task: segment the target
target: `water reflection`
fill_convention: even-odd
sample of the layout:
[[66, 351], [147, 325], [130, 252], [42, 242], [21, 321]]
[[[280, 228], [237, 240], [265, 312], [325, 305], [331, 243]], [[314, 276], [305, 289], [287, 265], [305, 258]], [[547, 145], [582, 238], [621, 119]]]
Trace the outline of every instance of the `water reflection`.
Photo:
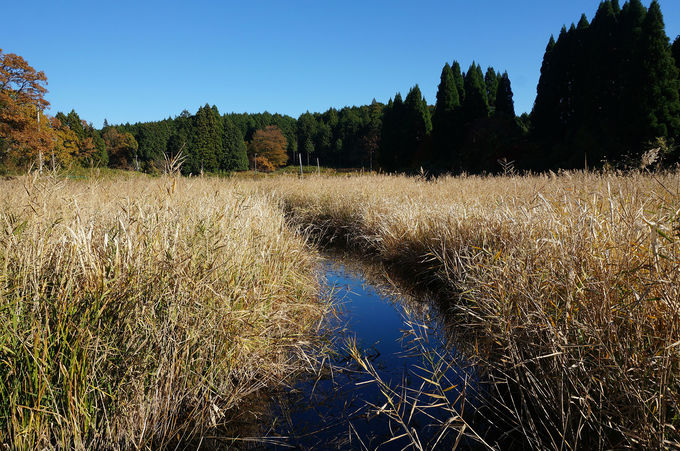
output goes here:
[[[480, 392], [479, 375], [446, 341], [445, 316], [431, 300], [410, 296], [398, 289], [381, 267], [352, 263], [333, 255], [324, 260], [322, 269], [326, 289], [330, 290], [339, 307], [338, 318], [328, 326], [333, 330], [336, 353], [318, 377], [299, 381], [292, 389], [276, 396], [273, 425], [267, 436], [282, 438], [281, 448], [316, 449], [401, 449], [416, 441], [426, 448], [451, 449], [456, 443], [472, 446], [477, 442], [457, 432], [473, 423]], [[359, 359], [348, 350], [348, 343], [355, 344]]]

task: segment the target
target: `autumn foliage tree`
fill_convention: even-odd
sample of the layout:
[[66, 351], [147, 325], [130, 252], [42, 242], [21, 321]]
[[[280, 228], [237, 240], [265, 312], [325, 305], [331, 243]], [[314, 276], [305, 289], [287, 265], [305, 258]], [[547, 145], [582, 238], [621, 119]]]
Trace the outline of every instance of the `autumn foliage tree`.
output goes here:
[[134, 161], [138, 148], [138, 144], [133, 135], [128, 132], [122, 132], [114, 127], [109, 127], [104, 131], [103, 136], [109, 155], [109, 163], [111, 167], [125, 169], [134, 169]]
[[279, 167], [285, 165], [288, 159], [286, 151], [287, 147], [287, 141], [280, 129], [276, 126], [271, 125], [255, 132], [252, 139], [248, 145], [248, 154], [251, 161], [257, 154], [258, 162], [260, 157], [264, 158], [275, 167]]
[[49, 154], [53, 145], [53, 132], [48, 119], [43, 112], [50, 104], [45, 99], [47, 79], [43, 71], [37, 71], [32, 67], [20, 56], [10, 53], [4, 54], [0, 48], [0, 161], [12, 160], [14, 164], [23, 165], [36, 161], [39, 157]]

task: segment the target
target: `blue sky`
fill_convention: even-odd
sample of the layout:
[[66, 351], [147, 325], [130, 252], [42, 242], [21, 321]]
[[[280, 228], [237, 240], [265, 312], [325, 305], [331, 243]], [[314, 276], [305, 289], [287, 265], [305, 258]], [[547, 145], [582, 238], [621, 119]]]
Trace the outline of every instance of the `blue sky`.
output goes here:
[[[204, 103], [217, 105], [221, 112], [278, 112], [296, 117], [306, 111], [324, 111], [329, 108], [370, 103], [373, 98], [385, 102], [398, 91], [405, 95], [416, 82], [429, 102], [433, 103], [443, 64], [457, 59], [465, 71], [474, 59], [485, 69], [490, 65], [510, 74], [517, 112], [531, 111], [543, 53], [551, 33], [557, 35], [562, 25], [577, 22], [582, 12], [592, 19], [600, 0], [539, 0], [359, 1], [259, 1], [129, 2], [39, 1], [30, 3], [8, 2], [2, 7], [3, 25], [0, 29], [0, 47], [4, 52], [18, 54], [47, 75], [51, 112], [75, 110], [98, 128], [106, 117], [110, 123], [148, 121], [177, 116], [184, 108], [193, 113]], [[680, 0], [660, 0], [668, 35], [672, 39], [680, 33]]]

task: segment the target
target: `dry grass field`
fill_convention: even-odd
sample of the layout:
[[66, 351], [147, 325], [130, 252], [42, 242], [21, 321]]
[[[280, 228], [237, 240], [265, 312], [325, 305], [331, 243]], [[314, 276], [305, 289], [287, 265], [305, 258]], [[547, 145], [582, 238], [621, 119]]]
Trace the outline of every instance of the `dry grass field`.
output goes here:
[[111, 177], [73, 181], [51, 176], [26, 176], [0, 182], [0, 424], [0, 442], [19, 448], [158, 448], [228, 433], [231, 416], [249, 395], [303, 369], [307, 354], [317, 352], [311, 341], [328, 306], [320, 300], [313, 248], [304, 242], [306, 236], [352, 249], [357, 256], [381, 260], [416, 281], [437, 289], [457, 322], [458, 348], [488, 371], [505, 416], [533, 448], [672, 447], [680, 442], [680, 174], [565, 174], [527, 177], [461, 177], [432, 180], [385, 175], [249, 179]]
[[461, 334], [469, 349], [489, 370], [510, 417], [532, 447], [563, 449], [679, 446], [680, 442], [680, 250], [680, 175], [568, 173], [526, 177], [456, 177], [429, 181], [406, 177], [376, 176], [338, 178], [270, 179], [257, 186], [279, 199], [290, 223], [317, 236], [322, 243], [333, 242], [388, 263], [417, 280], [437, 287], [449, 301], [450, 309], [458, 316]]
[[231, 415], [251, 392], [272, 385], [301, 370], [325, 306], [319, 301], [313, 254], [298, 235], [286, 229], [282, 212], [266, 197], [252, 195], [222, 180], [127, 177], [70, 181], [51, 176], [26, 176], [0, 182], [0, 441], [15, 449], [82, 448], [163, 448], [178, 443], [197, 443], [207, 436], [228, 437]]

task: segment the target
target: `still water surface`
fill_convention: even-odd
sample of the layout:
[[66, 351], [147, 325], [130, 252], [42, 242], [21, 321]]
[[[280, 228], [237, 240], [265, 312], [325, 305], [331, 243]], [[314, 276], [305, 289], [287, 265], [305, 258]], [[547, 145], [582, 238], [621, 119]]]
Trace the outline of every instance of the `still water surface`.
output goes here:
[[[338, 305], [340, 311], [337, 324], [331, 324], [337, 353], [322, 377], [301, 380], [277, 400], [274, 411], [275, 424], [267, 436], [285, 438], [280, 449], [291, 447], [299, 449], [400, 449], [409, 444], [409, 438], [405, 437], [384, 443], [406, 432], [398, 422], [375, 412], [388, 401], [377, 383], [347, 354], [347, 340], [355, 340], [358, 348], [366, 359], [371, 362], [380, 378], [398, 392], [409, 394], [409, 389], [417, 389], [424, 386], [424, 390], [432, 392], [432, 387], [417, 375], [432, 376], [424, 369], [430, 366], [423, 363], [423, 351], [433, 353], [440, 352], [457, 361], [445, 371], [448, 402], [460, 410], [461, 402], [455, 403], [464, 386], [469, 391], [476, 391], [478, 377], [473, 368], [457, 357], [455, 350], [445, 343], [444, 325], [430, 302], [396, 294], [387, 284], [367, 281], [367, 266], [349, 265], [335, 258], [327, 258], [322, 265], [324, 283]], [[441, 425], [453, 416], [451, 411], [441, 407], [426, 409], [427, 414], [415, 412], [410, 416], [410, 408], [404, 410], [409, 432], [416, 435], [423, 445], [429, 448], [436, 443], [438, 449], [450, 449], [457, 436], [456, 431], [448, 430], [443, 435]], [[434, 403], [435, 399], [421, 394], [419, 404]], [[419, 352], [414, 351], [414, 344], [418, 344]], [[421, 326], [413, 327], [414, 321]]]

